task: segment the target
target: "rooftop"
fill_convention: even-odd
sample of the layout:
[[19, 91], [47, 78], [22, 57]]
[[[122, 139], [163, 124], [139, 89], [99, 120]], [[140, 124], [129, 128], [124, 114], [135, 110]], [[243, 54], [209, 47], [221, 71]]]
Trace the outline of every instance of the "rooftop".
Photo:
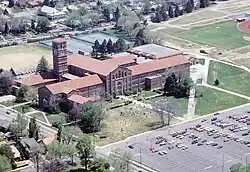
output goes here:
[[90, 86], [102, 84], [103, 82], [99, 77], [99, 76], [95, 74], [96, 75], [92, 75], [83, 77], [76, 79], [66, 81], [53, 84], [49, 85], [46, 86], [47, 89], [51, 91], [51, 93], [55, 94], [62, 93], [66, 93], [66, 94], [72, 91], [72, 90], [76, 90], [81, 88], [85, 88]]
[[64, 38], [57, 38], [52, 41], [54, 43], [65, 43], [66, 41], [66, 39]]
[[145, 73], [151, 72], [156, 70], [160, 70], [166, 68], [175, 66], [183, 64], [190, 63], [190, 56], [178, 55], [179, 56], [174, 56], [167, 58], [159, 60], [154, 60], [150, 62], [147, 62], [132, 66], [128, 67], [131, 71], [132, 69], [132, 74], [133, 76], [138, 75]]
[[137, 58], [133, 55], [130, 55], [130, 54], [126, 56], [112, 56], [112, 59], [110, 59], [102, 61], [102, 63], [106, 63], [116, 65], [124, 65], [136, 62], [135, 58], [136, 59]]
[[151, 54], [155, 55], [155, 57], [156, 59], [161, 58], [167, 57], [175, 55], [182, 54], [182, 52], [174, 49], [162, 46], [155, 44], [146, 44], [148, 45], [144, 45], [132, 48], [131, 51], [141, 52], [142, 53], [147, 54]]
[[82, 97], [84, 96], [73, 94], [75, 95], [72, 95], [67, 99], [73, 102], [75, 102], [82, 105], [83, 104], [89, 101], [95, 101], [101, 98], [99, 97], [90, 97], [86, 98], [88, 97]]
[[22, 145], [26, 148], [31, 151], [35, 150], [39, 150], [40, 149], [40, 145], [38, 144], [34, 138], [23, 138], [25, 139], [21, 139], [20, 141]]
[[23, 84], [31, 86], [35, 86], [40, 84], [45, 83], [56, 81], [58, 80], [56, 76], [51, 72], [46, 72], [48, 73], [39, 74], [39, 73], [37, 74], [33, 74], [21, 79], [17, 80], [16, 79], [16, 83]]
[[78, 76], [68, 73], [64, 74], [63, 73], [62, 77], [68, 80], [71, 80], [79, 78]]

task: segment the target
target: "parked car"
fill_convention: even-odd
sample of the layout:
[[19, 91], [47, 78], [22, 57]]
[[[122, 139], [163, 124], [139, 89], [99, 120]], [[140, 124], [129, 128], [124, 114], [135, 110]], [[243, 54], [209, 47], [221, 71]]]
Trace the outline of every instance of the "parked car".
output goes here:
[[216, 116], [220, 114], [221, 113], [215, 113], [214, 116]]
[[228, 139], [224, 139], [224, 142], [228, 142], [230, 140]]
[[191, 144], [195, 144], [199, 142], [195, 140], [191, 142]]
[[242, 133], [242, 136], [246, 136], [250, 134], [248, 132], [246, 133]]
[[208, 145], [210, 145], [214, 143], [213, 141], [209, 141], [205, 144]]
[[203, 145], [203, 143], [199, 143], [196, 145], [201, 146]]
[[222, 144], [221, 146], [218, 146], [217, 149], [219, 149], [223, 148]]
[[214, 146], [218, 146], [218, 144], [216, 143], [214, 143], [210, 145]]
[[132, 145], [127, 146], [131, 149], [134, 149], [134, 146]]
[[217, 117], [214, 117], [210, 120], [212, 121], [216, 121], [217, 119]]

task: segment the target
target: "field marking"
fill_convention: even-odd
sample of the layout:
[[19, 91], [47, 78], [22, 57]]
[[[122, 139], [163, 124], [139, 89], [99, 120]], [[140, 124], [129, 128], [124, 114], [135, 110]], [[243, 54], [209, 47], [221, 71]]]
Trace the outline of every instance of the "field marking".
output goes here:
[[209, 166], [204, 168], [205, 170], [208, 169], [212, 168], [212, 166]]

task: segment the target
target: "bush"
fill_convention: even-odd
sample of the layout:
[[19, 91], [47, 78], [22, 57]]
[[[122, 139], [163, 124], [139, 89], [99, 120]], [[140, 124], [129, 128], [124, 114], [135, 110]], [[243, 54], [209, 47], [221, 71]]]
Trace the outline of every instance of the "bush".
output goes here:
[[105, 29], [104, 27], [103, 31], [107, 31], [106, 27]]
[[218, 86], [219, 84], [219, 80], [217, 78], [214, 83], [215, 86]]

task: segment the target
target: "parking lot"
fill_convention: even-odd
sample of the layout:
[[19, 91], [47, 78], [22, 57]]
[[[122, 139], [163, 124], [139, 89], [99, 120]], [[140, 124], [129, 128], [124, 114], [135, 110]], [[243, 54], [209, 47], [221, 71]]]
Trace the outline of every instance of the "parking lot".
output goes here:
[[[118, 149], [121, 151], [127, 151], [131, 153], [134, 160], [145, 165], [149, 166], [158, 171], [167, 172], [193, 172], [197, 171], [212, 172], [220, 172], [218, 171], [226, 172], [230, 171], [230, 166], [236, 163], [247, 163], [248, 159], [250, 159], [250, 139], [248, 133], [250, 126], [246, 124], [250, 119], [250, 113], [248, 113], [250, 106], [248, 106], [227, 112], [222, 113], [194, 121], [185, 123], [171, 127], [168, 129], [164, 129], [156, 131], [130, 139], [125, 142], [122, 142], [111, 147], [114, 149]], [[241, 135], [245, 132], [245, 136]]]

